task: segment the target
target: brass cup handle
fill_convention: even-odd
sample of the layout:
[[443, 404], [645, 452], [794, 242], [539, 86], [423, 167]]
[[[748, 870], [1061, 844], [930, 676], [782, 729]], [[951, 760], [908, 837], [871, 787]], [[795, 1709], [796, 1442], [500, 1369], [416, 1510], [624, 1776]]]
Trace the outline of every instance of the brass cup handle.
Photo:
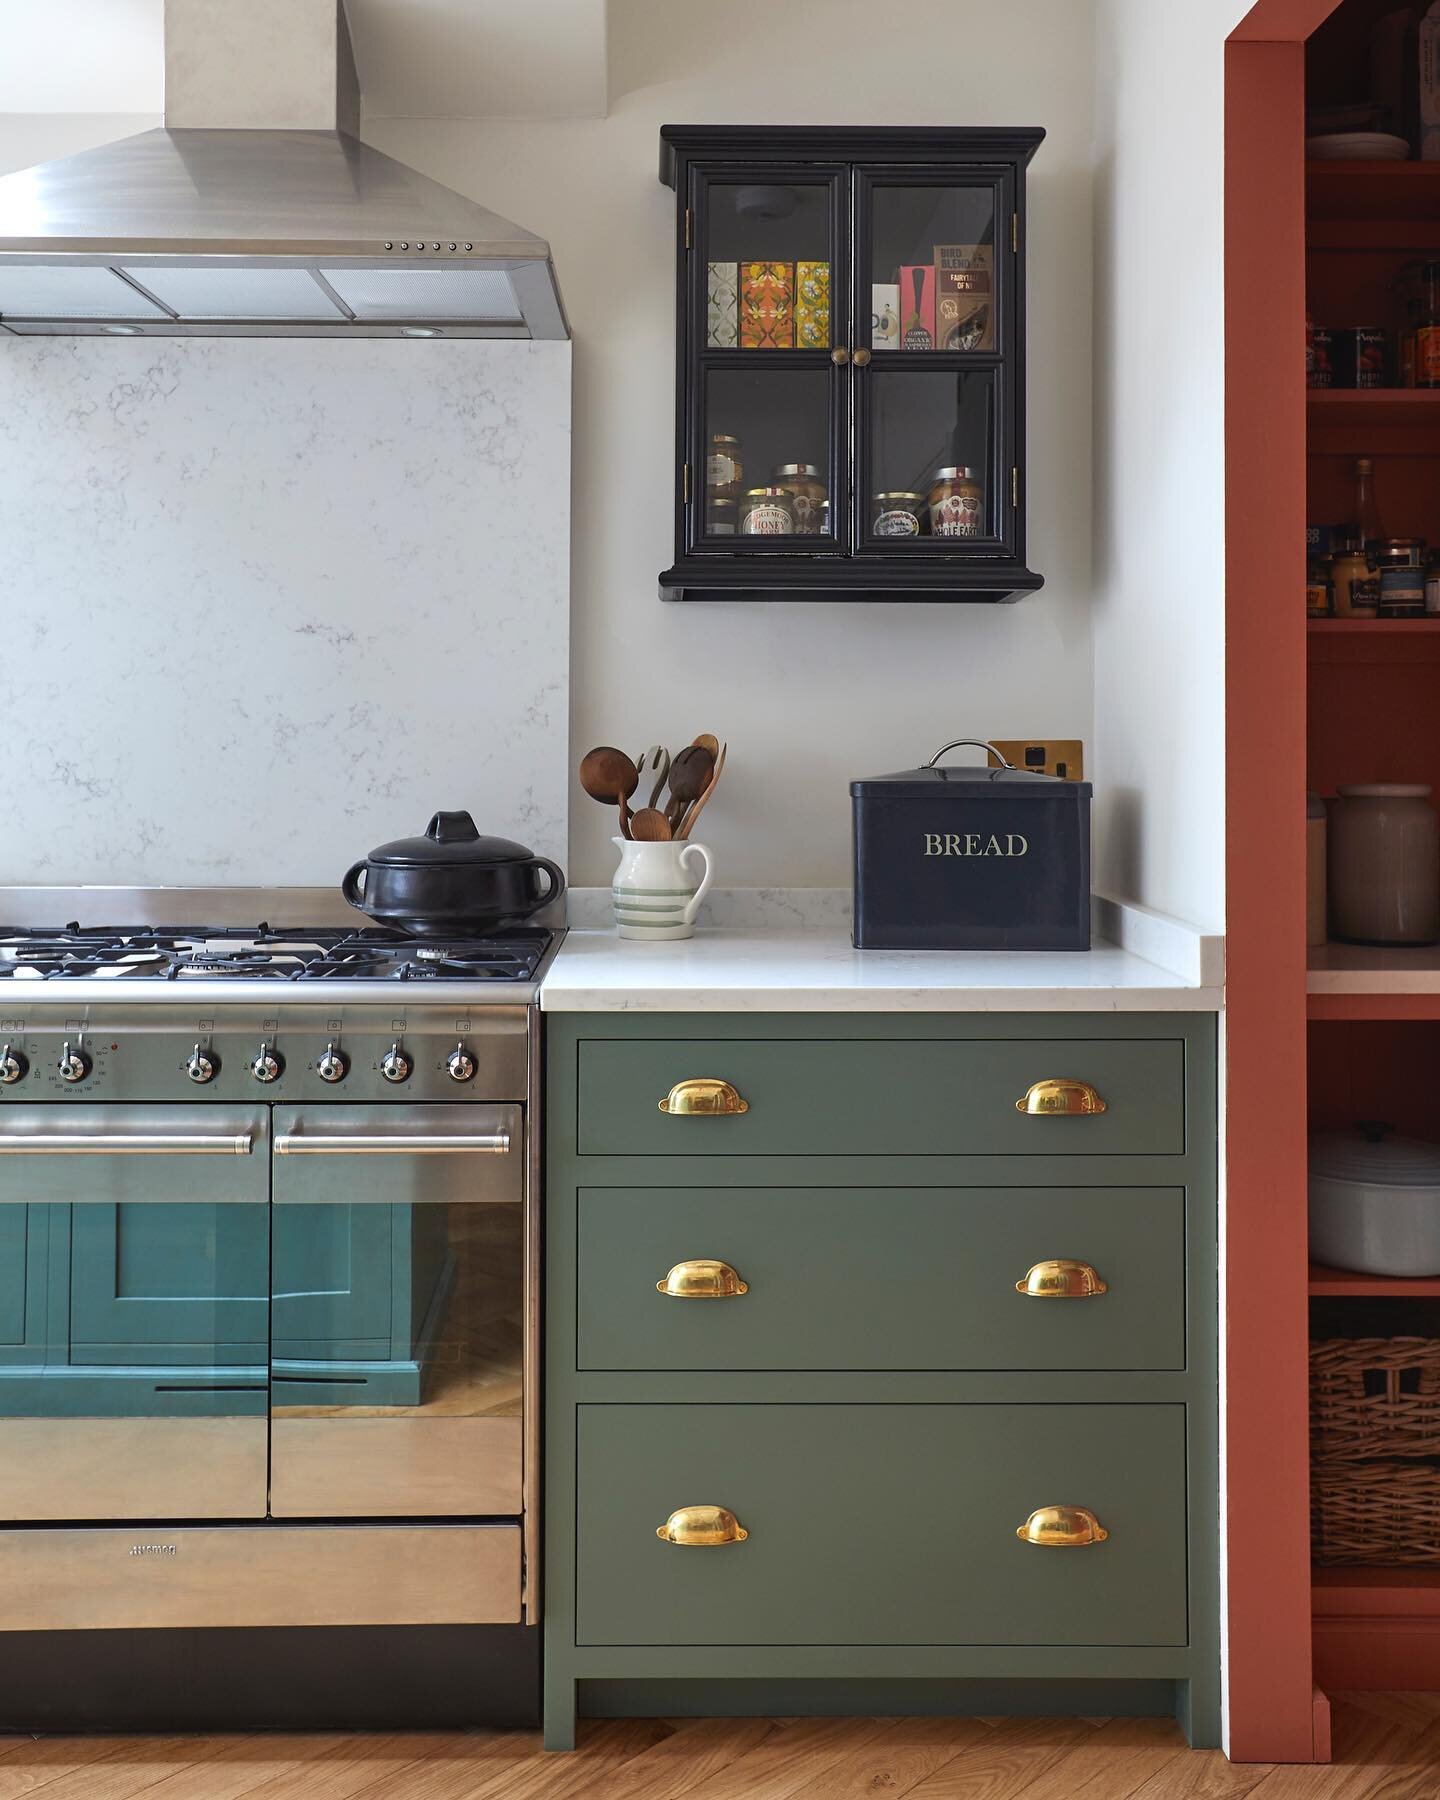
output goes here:
[[1021, 1541], [1034, 1546], [1067, 1548], [1092, 1546], [1106, 1541], [1109, 1535], [1091, 1510], [1085, 1507], [1052, 1506], [1034, 1510], [1022, 1526], [1017, 1527], [1016, 1535]]
[[659, 1110], [673, 1116], [720, 1116], [745, 1114], [750, 1108], [731, 1082], [720, 1078], [707, 1077], [687, 1079], [674, 1085], [667, 1096], [658, 1101]]
[[1108, 1293], [1108, 1286], [1092, 1265], [1082, 1261], [1067, 1259], [1053, 1259], [1034, 1264], [1022, 1280], [1015, 1282], [1016, 1292], [1029, 1297], [1095, 1297]]
[[872, 351], [864, 346], [853, 351], [851, 360], [856, 367], [863, 367], [869, 364], [872, 358]]
[[712, 1547], [744, 1541], [749, 1535], [732, 1512], [725, 1507], [713, 1505], [693, 1505], [674, 1510], [664, 1525], [657, 1528], [656, 1535], [662, 1541], [685, 1547]]
[[1088, 1082], [1074, 1078], [1050, 1078], [1032, 1084], [1024, 1096], [1015, 1102], [1017, 1112], [1031, 1116], [1079, 1116], [1105, 1113], [1108, 1104]]
[[743, 1296], [749, 1291], [747, 1283], [742, 1280], [735, 1269], [726, 1262], [712, 1259], [691, 1259], [677, 1264], [671, 1268], [667, 1276], [656, 1284], [658, 1292], [668, 1297], [687, 1299], [696, 1298], [723, 1298]]
[[838, 366], [845, 366], [850, 359], [850, 352], [848, 348], [842, 346], [831, 349], [831, 362]]

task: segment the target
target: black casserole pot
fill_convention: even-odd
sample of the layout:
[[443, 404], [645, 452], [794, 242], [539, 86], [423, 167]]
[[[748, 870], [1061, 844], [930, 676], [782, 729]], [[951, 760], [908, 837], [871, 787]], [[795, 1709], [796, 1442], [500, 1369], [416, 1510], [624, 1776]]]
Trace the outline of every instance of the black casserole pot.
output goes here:
[[378, 923], [421, 936], [439, 936], [488, 929], [525, 920], [565, 890], [565, 878], [556, 864], [507, 839], [480, 836], [468, 812], [437, 812], [423, 836], [394, 841], [380, 847], [348, 871], [341, 886], [346, 900]]

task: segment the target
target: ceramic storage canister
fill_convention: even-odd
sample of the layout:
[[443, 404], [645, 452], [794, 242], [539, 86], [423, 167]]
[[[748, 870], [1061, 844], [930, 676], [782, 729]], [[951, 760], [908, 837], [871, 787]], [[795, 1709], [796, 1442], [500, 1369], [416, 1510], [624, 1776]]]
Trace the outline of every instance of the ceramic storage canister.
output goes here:
[[1309, 1174], [1309, 1249], [1312, 1260], [1332, 1268], [1393, 1277], [1426, 1277], [1440, 1274], [1440, 1145], [1393, 1135], [1385, 1124], [1365, 1122], [1352, 1131], [1317, 1135], [1311, 1139]]
[[1440, 939], [1440, 837], [1429, 785], [1400, 783], [1341, 785], [1328, 822], [1328, 887], [1331, 935], [1339, 940], [1380, 945], [1424, 945]]

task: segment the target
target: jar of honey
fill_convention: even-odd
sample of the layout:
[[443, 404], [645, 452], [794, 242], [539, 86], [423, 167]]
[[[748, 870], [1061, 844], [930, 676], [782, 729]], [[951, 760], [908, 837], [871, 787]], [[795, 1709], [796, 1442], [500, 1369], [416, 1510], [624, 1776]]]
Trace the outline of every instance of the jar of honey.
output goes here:
[[771, 535], [793, 535], [796, 530], [792, 498], [784, 487], [770, 485], [749, 490], [739, 506], [739, 534], [748, 536]]
[[741, 441], [737, 436], [715, 432], [710, 438], [706, 467], [706, 485], [708, 498], [739, 499], [743, 485], [743, 459]]
[[795, 534], [800, 535], [820, 535], [828, 522], [826, 518], [828, 491], [818, 466], [804, 463], [787, 463], [776, 466], [771, 477], [774, 484], [791, 494]]
[[941, 537], [979, 537], [985, 535], [984, 514], [984, 494], [977, 470], [964, 466], [949, 466], [938, 469], [928, 496], [931, 535]]

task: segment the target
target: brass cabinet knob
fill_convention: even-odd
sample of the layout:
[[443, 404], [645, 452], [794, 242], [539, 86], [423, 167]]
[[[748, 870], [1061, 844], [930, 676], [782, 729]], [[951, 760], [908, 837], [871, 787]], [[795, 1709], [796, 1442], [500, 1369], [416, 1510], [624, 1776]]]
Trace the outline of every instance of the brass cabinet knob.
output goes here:
[[1033, 1511], [1015, 1533], [1022, 1542], [1041, 1547], [1083, 1547], [1105, 1542], [1109, 1535], [1093, 1512], [1084, 1507], [1050, 1506]]
[[1107, 1109], [1107, 1103], [1089, 1083], [1075, 1078], [1052, 1078], [1033, 1083], [1025, 1095], [1015, 1103], [1017, 1111], [1032, 1116], [1075, 1116], [1104, 1113]]
[[749, 1109], [748, 1104], [730, 1082], [719, 1078], [689, 1078], [674, 1085], [667, 1096], [658, 1102], [660, 1111], [676, 1116], [717, 1116], [745, 1114]]
[[685, 1547], [711, 1547], [744, 1541], [749, 1535], [732, 1512], [722, 1506], [708, 1505], [694, 1505], [681, 1508], [671, 1513], [665, 1524], [657, 1528], [656, 1535], [662, 1541]]
[[853, 350], [852, 360], [855, 365], [862, 367], [868, 365], [872, 357], [872, 351], [864, 346]]
[[745, 1295], [750, 1289], [733, 1267], [724, 1261], [708, 1259], [692, 1259], [676, 1264], [664, 1279], [656, 1284], [658, 1292], [668, 1297], [681, 1298], [725, 1298]]
[[838, 366], [844, 366], [850, 359], [850, 351], [845, 347], [836, 347], [831, 352], [831, 361]]
[[1042, 1261], [1032, 1266], [1024, 1278], [1015, 1284], [1017, 1292], [1028, 1297], [1093, 1297], [1108, 1293], [1108, 1286], [1091, 1264], [1066, 1258]]

